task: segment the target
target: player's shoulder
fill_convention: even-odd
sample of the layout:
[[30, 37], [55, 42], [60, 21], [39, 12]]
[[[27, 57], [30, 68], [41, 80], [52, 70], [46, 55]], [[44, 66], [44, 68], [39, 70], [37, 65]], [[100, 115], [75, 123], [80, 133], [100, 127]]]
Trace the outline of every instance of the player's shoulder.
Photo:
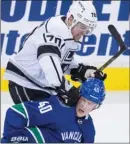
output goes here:
[[91, 132], [89, 133], [95, 134], [95, 128], [92, 117], [89, 115], [85, 118], [84, 123], [84, 129], [85, 131], [89, 130]]
[[70, 29], [68, 29], [67, 24], [66, 26], [65, 21], [66, 17], [64, 15], [60, 15], [58, 16], [52, 17], [50, 18], [46, 27], [47, 27], [47, 30], [48, 32], [58, 36], [64, 39], [71, 38], [72, 38], [72, 35]]
[[50, 96], [48, 97], [42, 99], [44, 100], [32, 101], [28, 101], [18, 104], [12, 106], [12, 108], [21, 109], [26, 109], [30, 111], [31, 109], [35, 109], [35, 110], [39, 108], [39, 107], [43, 107], [43, 106], [51, 104], [49, 105], [57, 105], [57, 101], [56, 96]]
[[93, 117], [92, 119], [91, 115], [87, 115], [84, 120], [86, 124], [87, 124], [91, 125], [89, 124], [94, 125], [93, 121]]

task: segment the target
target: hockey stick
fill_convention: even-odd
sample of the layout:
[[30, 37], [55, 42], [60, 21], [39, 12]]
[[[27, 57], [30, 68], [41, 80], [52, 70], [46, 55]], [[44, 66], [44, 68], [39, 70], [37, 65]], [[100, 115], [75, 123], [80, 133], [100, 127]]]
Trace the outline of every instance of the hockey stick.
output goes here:
[[120, 46], [120, 50], [111, 58], [101, 66], [98, 70], [102, 71], [103, 70], [109, 65], [117, 58], [127, 49], [127, 47], [124, 43], [120, 35], [117, 30], [113, 25], [109, 25], [108, 28], [111, 34], [115, 39], [119, 45]]
[[[122, 54], [127, 48], [127, 47], [124, 43], [119, 33], [116, 28], [112, 25], [109, 25], [108, 28], [111, 34], [115, 39], [119, 45], [120, 46], [120, 50], [112, 57], [107, 61], [99, 68], [97, 69], [100, 71], [102, 71], [108, 66]], [[71, 79], [74, 81], [78, 81], [79, 80], [75, 80]], [[80, 80], [79, 81], [80, 83]]]

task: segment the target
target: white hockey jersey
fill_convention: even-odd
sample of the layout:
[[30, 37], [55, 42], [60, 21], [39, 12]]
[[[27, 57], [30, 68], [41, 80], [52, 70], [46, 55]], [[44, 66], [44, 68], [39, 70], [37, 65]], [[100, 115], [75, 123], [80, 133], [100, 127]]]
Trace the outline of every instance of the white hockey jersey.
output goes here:
[[28, 36], [25, 40], [21, 49], [17, 54], [14, 54], [8, 62], [4, 78], [12, 81], [24, 87], [45, 91], [51, 94], [56, 94], [56, 92], [50, 89], [53, 88], [58, 87], [61, 85], [62, 77], [65, 73], [69, 73], [69, 70], [78, 66], [74, 61], [73, 63], [73, 58], [74, 54], [81, 45], [80, 41], [79, 43], [74, 41], [70, 30], [65, 23], [65, 17], [63, 16], [55, 16], [57, 17], [52, 17], [44, 22], [39, 26], [34, 29]]

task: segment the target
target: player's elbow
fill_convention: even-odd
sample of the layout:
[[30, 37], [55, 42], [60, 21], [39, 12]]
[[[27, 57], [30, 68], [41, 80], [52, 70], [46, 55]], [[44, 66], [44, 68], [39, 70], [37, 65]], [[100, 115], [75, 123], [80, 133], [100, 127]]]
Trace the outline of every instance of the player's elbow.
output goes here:
[[6, 114], [5, 121], [5, 125], [8, 125], [15, 128], [24, 128], [24, 127], [26, 124], [25, 118], [13, 110], [11, 106], [7, 111]]

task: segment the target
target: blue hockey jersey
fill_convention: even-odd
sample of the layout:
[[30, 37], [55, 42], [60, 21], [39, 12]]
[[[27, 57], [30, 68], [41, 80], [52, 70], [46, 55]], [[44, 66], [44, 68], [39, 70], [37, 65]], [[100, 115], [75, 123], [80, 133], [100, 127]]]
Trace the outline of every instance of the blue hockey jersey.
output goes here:
[[87, 143], [92, 143], [94, 142], [95, 130], [92, 119], [90, 115], [86, 118], [80, 118], [76, 117], [76, 111], [75, 107], [69, 107], [62, 104], [60, 100], [55, 96], [51, 96], [50, 98], [46, 98], [42, 101], [35, 101], [27, 102], [15, 105], [11, 107], [7, 110], [4, 127], [2, 142], [17, 142], [38, 143], [74, 143], [78, 143], [82, 142]]

